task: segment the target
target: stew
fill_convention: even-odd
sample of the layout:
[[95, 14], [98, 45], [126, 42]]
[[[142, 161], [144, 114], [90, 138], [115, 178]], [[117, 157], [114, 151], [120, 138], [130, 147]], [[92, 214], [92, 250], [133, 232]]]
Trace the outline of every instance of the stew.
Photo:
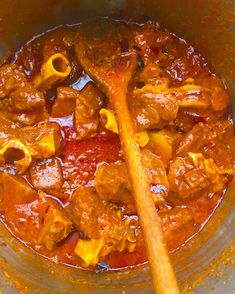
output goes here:
[[[118, 269], [145, 263], [146, 257], [142, 233], [139, 225], [127, 170], [119, 138], [116, 119], [110, 103], [97, 84], [93, 82], [78, 62], [76, 49], [81, 33], [80, 25], [62, 26], [35, 37], [13, 53], [0, 68], [0, 219], [14, 236], [39, 254], [58, 263], [91, 269]], [[232, 122], [229, 112], [229, 98], [225, 85], [209, 68], [202, 56], [183, 40], [165, 30], [160, 29], [156, 22], [140, 24], [105, 19], [105, 30], [117, 30], [116, 36], [118, 43], [117, 54], [134, 50], [138, 55], [136, 69], [128, 91], [128, 104], [136, 133], [136, 139], [141, 149], [143, 165], [149, 178], [151, 192], [162, 222], [162, 226], [170, 252], [177, 250], [202, 229], [220, 203], [226, 190], [233, 180], [235, 161], [235, 141]], [[103, 56], [110, 56], [117, 44], [110, 39], [109, 46]], [[88, 49], [86, 53], [90, 58], [96, 58]]]

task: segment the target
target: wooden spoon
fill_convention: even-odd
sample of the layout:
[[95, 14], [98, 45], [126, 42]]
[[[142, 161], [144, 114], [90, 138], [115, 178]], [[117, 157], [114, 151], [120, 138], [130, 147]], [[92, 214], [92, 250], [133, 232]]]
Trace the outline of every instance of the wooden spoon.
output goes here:
[[94, 22], [86, 23], [81, 29], [78, 42], [76, 46], [76, 51], [79, 61], [85, 70], [98, 84], [110, 100], [114, 109], [117, 119], [121, 141], [128, 169], [132, 187], [133, 195], [135, 199], [138, 214], [142, 228], [152, 275], [153, 284], [156, 292], [159, 293], [174, 294], [179, 292], [174, 272], [170, 260], [168, 251], [165, 242], [161, 226], [161, 222], [156, 210], [154, 202], [150, 190], [149, 181], [142, 164], [140, 148], [137, 144], [133, 127], [126, 100], [128, 86], [137, 65], [137, 53], [133, 50], [127, 50], [127, 52], [121, 52], [120, 47], [120, 24], [116, 25], [103, 20]]

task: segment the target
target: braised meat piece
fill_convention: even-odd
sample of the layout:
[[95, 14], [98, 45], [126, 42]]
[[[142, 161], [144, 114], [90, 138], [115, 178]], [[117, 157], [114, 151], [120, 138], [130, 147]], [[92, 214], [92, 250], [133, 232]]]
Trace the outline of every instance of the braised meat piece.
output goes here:
[[[128, 174], [127, 168], [125, 163], [116, 163], [108, 165], [100, 165], [97, 170], [95, 178], [95, 187], [98, 194], [100, 198], [106, 201], [110, 201], [116, 203], [124, 203], [127, 205], [134, 205], [134, 200], [131, 194], [131, 189], [130, 180]], [[163, 164], [160, 159], [156, 157], [153, 153], [146, 149], [142, 149], [142, 156], [143, 164], [145, 168], [149, 178], [149, 182], [153, 197], [156, 204], [160, 203], [163, 199], [167, 197], [169, 185], [165, 169]]]
[[9, 202], [13, 204], [29, 203], [37, 198], [37, 192], [31, 188], [25, 180], [20, 177], [0, 172], [0, 206], [5, 205]]
[[10, 93], [18, 88], [20, 88], [26, 86], [27, 82], [27, 80], [22, 70], [17, 65], [11, 64], [4, 64], [4, 65], [0, 67], [0, 99], [2, 99], [8, 97]]
[[15, 65], [11, 65], [5, 64], [0, 69], [0, 108], [1, 116], [5, 116], [7, 118], [25, 125], [32, 125], [40, 121], [42, 121], [48, 118], [48, 114], [45, 107], [45, 98], [43, 94], [35, 89], [28, 81], [23, 72]]
[[208, 125], [201, 123], [194, 126], [192, 130], [188, 132], [180, 143], [176, 151], [177, 156], [181, 156], [187, 154], [189, 151], [194, 152], [201, 152], [204, 156], [208, 158], [212, 158], [218, 166], [222, 169], [234, 169], [234, 161], [233, 148], [234, 144], [233, 133], [233, 126], [231, 121], [222, 120], [212, 124]]
[[128, 174], [127, 169], [125, 163], [115, 163], [108, 165], [100, 165], [97, 170], [95, 178], [95, 187], [98, 194], [100, 198], [106, 201], [113, 201], [118, 203], [133, 204], [133, 198], [131, 194], [131, 188]]
[[55, 205], [51, 205], [46, 213], [44, 217], [44, 223], [40, 231], [38, 242], [44, 245], [50, 252], [56, 245], [56, 244], [66, 238], [71, 231], [72, 229], [72, 224], [70, 220], [66, 217], [61, 209], [56, 207]]
[[76, 101], [75, 118], [75, 124], [77, 132], [77, 138], [80, 140], [89, 137], [94, 136], [96, 133], [99, 121], [99, 111], [102, 107], [104, 100], [104, 95], [97, 87], [94, 83], [90, 82], [79, 92], [79, 96]]
[[206, 189], [212, 192], [215, 192], [223, 190], [223, 188], [228, 180], [228, 175], [234, 173], [233, 169], [229, 170], [224, 170], [219, 168], [211, 158], [207, 159], [200, 153], [195, 153], [189, 152], [187, 157], [178, 157], [174, 160], [170, 166], [168, 177], [170, 185], [170, 190], [176, 192], [180, 198], [185, 198], [196, 195], [195, 194]]
[[27, 112], [28, 111], [36, 110], [45, 106], [45, 99], [42, 93], [33, 88], [32, 86], [28, 84], [27, 86], [20, 88], [19, 88], [13, 92], [10, 96], [9, 101], [9, 106], [12, 110], [17, 111]]
[[160, 122], [168, 123], [172, 121], [176, 118], [178, 111], [179, 106], [176, 97], [175, 97], [166, 91], [164, 91], [165, 85], [161, 85], [155, 86], [147, 85], [140, 89], [134, 90], [134, 95], [129, 97], [129, 108], [133, 118], [135, 125], [137, 131], [142, 131], [148, 129], [153, 129], [159, 126]]
[[39, 190], [43, 190], [49, 193], [53, 194], [57, 191], [59, 191], [63, 184], [63, 175], [62, 168], [58, 159], [54, 158], [50, 158], [48, 159], [44, 159], [38, 160], [30, 167], [29, 171], [31, 180], [34, 187]]
[[52, 108], [51, 116], [54, 117], [61, 117], [66, 116], [71, 114], [75, 111], [76, 105], [76, 101], [79, 97], [79, 93], [78, 91], [68, 87], [59, 87], [57, 90], [57, 96]]
[[68, 217], [72, 220], [79, 230], [80, 230], [90, 239], [86, 240], [79, 240], [75, 248], [75, 253], [85, 262], [84, 266], [94, 265], [98, 263], [99, 259], [109, 254], [110, 252], [117, 251], [121, 252], [125, 250], [132, 252], [134, 251], [136, 243], [136, 239], [134, 227], [132, 227], [129, 219], [122, 219], [121, 211], [115, 209], [115, 207], [111, 204], [106, 203], [101, 200], [96, 193], [94, 188], [90, 187], [81, 187], [73, 194], [73, 199], [68, 208]]

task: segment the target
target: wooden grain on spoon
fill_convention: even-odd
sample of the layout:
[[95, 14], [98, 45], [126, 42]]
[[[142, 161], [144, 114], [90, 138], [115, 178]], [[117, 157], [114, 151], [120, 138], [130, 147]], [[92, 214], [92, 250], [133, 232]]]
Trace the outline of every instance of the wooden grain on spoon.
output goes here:
[[148, 177], [142, 164], [140, 148], [137, 144], [133, 127], [126, 100], [128, 85], [131, 80], [137, 64], [137, 53], [133, 50], [129, 50], [125, 53], [120, 51], [118, 30], [113, 23], [109, 28], [109, 24], [96, 22], [95, 28], [93, 23], [87, 23], [84, 30], [80, 33], [80, 37], [76, 47], [76, 51], [79, 61], [85, 70], [98, 84], [110, 100], [113, 106], [118, 123], [121, 141], [126, 161], [131, 182], [133, 195], [136, 203], [136, 207], [143, 233], [152, 275], [153, 285], [157, 293], [174, 294], [179, 292], [175, 276], [163, 235], [160, 218], [157, 213], [150, 189]]

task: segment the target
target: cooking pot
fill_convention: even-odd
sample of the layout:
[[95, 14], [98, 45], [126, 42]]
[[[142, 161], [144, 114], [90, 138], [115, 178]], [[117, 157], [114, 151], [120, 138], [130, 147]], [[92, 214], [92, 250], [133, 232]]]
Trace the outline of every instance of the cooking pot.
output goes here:
[[[235, 81], [235, 2], [227, 0], [189, 0], [144, 0], [135, 1], [115, 0], [10, 0], [1, 0], [0, 13], [0, 60], [4, 60], [10, 51], [26, 41], [31, 37], [53, 27], [63, 24], [70, 24], [77, 23], [89, 17], [110, 15], [115, 18], [130, 17], [138, 22], [148, 19], [157, 20], [161, 26], [166, 28], [184, 38], [203, 54], [209, 64], [225, 82], [230, 92], [232, 104], [234, 99]], [[54, 264], [34, 253], [12, 237], [1, 224], [0, 229], [0, 291], [5, 294], [23, 293], [27, 291], [33, 293], [153, 293], [148, 266], [146, 265], [111, 273], [94, 273]], [[235, 272], [232, 262], [234, 246], [233, 242], [235, 215], [233, 210], [235, 186], [226, 193], [223, 201], [203, 231], [172, 256], [173, 261], [178, 280], [182, 291], [186, 293], [193, 289], [197, 293], [234, 293], [235, 285]]]

